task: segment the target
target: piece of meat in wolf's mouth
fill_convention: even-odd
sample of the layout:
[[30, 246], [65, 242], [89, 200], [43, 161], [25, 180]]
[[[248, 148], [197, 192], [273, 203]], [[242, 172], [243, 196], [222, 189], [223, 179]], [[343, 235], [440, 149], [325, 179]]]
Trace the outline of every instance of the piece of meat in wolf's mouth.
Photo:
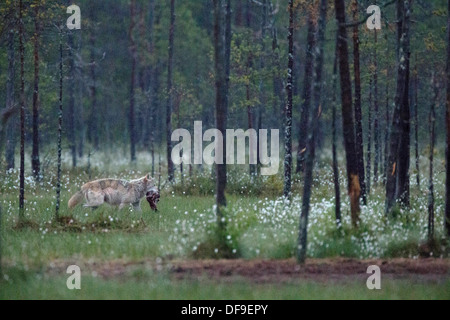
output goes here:
[[147, 191], [146, 198], [149, 203], [152, 210], [157, 211], [157, 203], [159, 202], [160, 196], [159, 192], [160, 191], [152, 189], [154, 190]]

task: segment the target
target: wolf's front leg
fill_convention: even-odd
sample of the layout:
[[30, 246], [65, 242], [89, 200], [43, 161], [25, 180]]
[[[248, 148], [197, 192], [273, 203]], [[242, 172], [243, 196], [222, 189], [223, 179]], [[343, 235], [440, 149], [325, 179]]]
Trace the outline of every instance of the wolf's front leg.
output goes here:
[[143, 218], [143, 212], [141, 207], [140, 206], [140, 202], [136, 202], [138, 203], [134, 203], [133, 206], [134, 211], [139, 212], [140, 212], [141, 216], [141, 218], [140, 219], [144, 226], [146, 226], [146, 224]]
[[137, 203], [133, 203], [133, 210], [139, 212], [143, 213], [142, 212], [142, 209], [140, 205], [140, 202], [135, 202]]

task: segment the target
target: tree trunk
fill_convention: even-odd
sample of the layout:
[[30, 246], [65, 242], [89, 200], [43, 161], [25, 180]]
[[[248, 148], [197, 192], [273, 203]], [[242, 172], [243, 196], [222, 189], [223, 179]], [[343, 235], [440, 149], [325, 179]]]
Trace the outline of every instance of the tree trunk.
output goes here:
[[352, 91], [349, 62], [348, 41], [346, 26], [345, 5], [344, 0], [335, 0], [336, 16], [338, 24], [338, 40], [339, 64], [341, 88], [343, 127], [344, 142], [346, 154], [346, 159], [348, 186], [348, 192], [350, 199], [352, 222], [353, 226], [357, 227], [359, 222], [360, 204], [359, 200], [361, 191], [357, 162], [355, 134], [355, 128], [352, 104]]
[[[355, 24], [353, 28], [353, 45], [354, 65], [355, 87], [355, 104], [354, 108], [356, 136], [356, 158], [361, 191], [361, 197], [365, 206], [367, 203], [367, 194], [369, 191], [370, 186], [366, 188], [364, 162], [364, 147], [362, 123], [362, 112], [361, 83], [360, 58], [360, 51], [359, 47], [360, 43], [359, 36], [359, 24]], [[352, 5], [353, 20], [358, 21], [358, 4], [357, 0], [353, 0]], [[368, 172], [369, 180], [370, 183], [370, 172]]]
[[446, 106], [446, 129], [447, 133], [446, 142], [446, 198], [445, 221], [445, 227], [446, 233], [448, 238], [450, 238], [450, 0], [448, 0], [448, 6], [447, 29], [447, 71], [446, 69], [447, 77], [447, 83]]
[[[263, 0], [263, 10], [261, 26], [261, 50], [262, 54], [260, 57], [260, 70], [261, 74], [259, 78], [259, 99], [257, 129], [257, 133], [258, 141], [260, 140], [259, 132], [262, 128], [262, 120], [264, 116], [265, 111], [265, 107], [267, 104], [266, 90], [265, 85], [264, 76], [261, 76], [265, 73], [266, 63], [266, 41], [267, 30], [269, 26], [268, 20], [269, 20], [269, 0]], [[261, 170], [260, 148], [260, 144], [258, 142], [256, 148], [257, 168], [257, 175], [260, 176]]]
[[326, 24], [327, 4], [327, 0], [320, 0], [320, 16], [318, 24], [317, 47], [315, 58], [314, 85], [313, 84], [314, 107], [314, 113], [311, 122], [311, 132], [309, 136], [306, 154], [305, 168], [304, 191], [302, 205], [302, 210], [300, 218], [298, 249], [298, 260], [300, 263], [304, 263], [306, 259], [307, 249], [307, 231], [312, 184], [315, 155], [315, 148], [318, 125], [322, 111], [321, 103], [322, 81], [322, 76], [324, 56], [324, 45]]
[[[226, 17], [224, 18], [222, 7], [223, 2], [220, 0], [214, 0], [214, 36], [215, 58], [215, 75], [216, 97], [216, 128], [221, 132], [225, 132], [227, 125], [228, 103], [228, 79], [230, 63], [229, 59], [229, 55], [231, 43], [231, 24], [231, 16], [230, 0], [227, 0], [226, 11]], [[219, 229], [223, 231], [225, 226], [225, 220], [222, 208], [227, 205], [226, 200], [225, 193], [227, 181], [226, 154], [224, 151], [222, 155], [221, 163], [216, 163], [216, 189], [217, 221]], [[226, 146], [226, 136], [224, 136], [223, 145]], [[225, 19], [226, 26], [223, 24]]]
[[410, 6], [411, 0], [397, 2], [398, 28], [398, 54], [397, 87], [395, 99], [395, 107], [391, 129], [389, 147], [389, 153], [387, 167], [386, 200], [386, 214], [390, 215], [397, 200], [400, 200], [401, 204], [405, 206], [409, 205], [409, 137], [409, 96], [408, 92], [409, 82], [409, 65], [410, 35], [409, 31], [410, 19]]
[[75, 73], [74, 50], [74, 42], [73, 38], [74, 36], [73, 31], [68, 30], [68, 44], [69, 48], [68, 67], [68, 74], [69, 83], [68, 88], [69, 94], [68, 117], [68, 127], [67, 131], [68, 135], [69, 145], [71, 151], [72, 161], [72, 166], [73, 168], [77, 167], [76, 139], [75, 120]]
[[304, 172], [304, 169], [306, 150], [309, 132], [308, 123], [309, 125], [309, 117], [311, 106], [312, 86], [314, 62], [315, 38], [315, 34], [316, 30], [314, 18], [312, 12], [308, 12], [308, 20], [307, 43], [305, 61], [305, 69], [303, 87], [301, 111], [301, 116], [299, 126], [299, 141], [297, 157], [297, 162], [296, 173]]
[[272, 63], [275, 67], [272, 72], [273, 92], [274, 99], [273, 100], [273, 111], [279, 121], [281, 127], [283, 118], [285, 105], [283, 92], [284, 88], [283, 80], [280, 76], [277, 71], [282, 69], [279, 52], [279, 47], [278, 40], [277, 29], [275, 25], [275, 19], [273, 13], [274, 12], [273, 5], [271, 1], [269, 1], [270, 10], [269, 11], [271, 19], [272, 30]]
[[[10, 109], [14, 108], [15, 101], [14, 93], [15, 71], [15, 60], [14, 37], [15, 33], [13, 29], [8, 32], [8, 76], [6, 86], [6, 108]], [[6, 129], [6, 143], [5, 150], [6, 170], [15, 169], [15, 150], [17, 142], [17, 133], [18, 125], [16, 116], [12, 115], [7, 122]], [[13, 113], [17, 116], [17, 111]]]
[[[415, 152], [415, 157], [416, 175], [416, 179], [417, 185], [420, 191], [420, 161], [419, 152], [418, 131], [418, 125], [419, 127], [418, 118], [418, 78], [417, 63], [415, 67], [414, 78], [414, 124]], [[417, 58], [416, 56], [416, 60], [417, 62]]]
[[339, 177], [339, 172], [337, 154], [337, 100], [336, 96], [337, 90], [337, 62], [338, 54], [336, 45], [336, 50], [333, 69], [333, 80], [332, 107], [332, 153], [333, 161], [333, 178], [335, 193], [335, 213], [336, 223], [339, 229], [341, 225], [342, 218], [341, 217], [341, 199]]
[[410, 139], [411, 124], [409, 88], [410, 88], [410, 56], [409, 47], [408, 45], [406, 67], [406, 82], [401, 111], [401, 117], [402, 131], [399, 148], [398, 159], [397, 195], [396, 196], [402, 206], [409, 208], [410, 206], [410, 175], [409, 171], [410, 167]]
[[371, 183], [371, 179], [372, 157], [372, 125], [373, 121], [372, 116], [372, 110], [373, 106], [372, 99], [372, 78], [370, 78], [369, 83], [369, 91], [368, 112], [368, 124], [367, 145], [367, 168], [366, 172], [367, 176], [367, 193], [370, 194]]
[[24, 35], [23, 6], [23, 1], [19, 0], [19, 44], [20, 66], [20, 138], [20, 182], [19, 209], [19, 221], [24, 221], [24, 197], [25, 185], [24, 181], [25, 159], [25, 86], [24, 63], [25, 48], [24, 45]]
[[90, 88], [91, 98], [91, 113], [89, 131], [90, 142], [93, 144], [95, 150], [99, 150], [99, 136], [98, 127], [99, 123], [98, 118], [98, 114], [99, 112], [97, 104], [97, 80], [96, 67], [95, 50], [94, 52], [95, 44], [95, 38], [92, 34], [90, 39], [91, 45], [91, 50], [90, 54], [91, 62], [90, 68], [91, 78], [91, 84]]
[[172, 149], [171, 134], [172, 136], [172, 120], [173, 98], [173, 65], [174, 43], [175, 15], [175, 0], [171, 0], [170, 19], [169, 39], [168, 68], [167, 91], [168, 99], [167, 97], [166, 120], [166, 135], [168, 167], [168, 176], [169, 182], [173, 182], [174, 178], [174, 167], [173, 162], [171, 157]]
[[136, 22], [135, 21], [135, 13], [136, 5], [135, 0], [131, 0], [130, 5], [130, 25], [129, 30], [130, 50], [132, 63], [131, 70], [130, 100], [129, 115], [129, 123], [130, 145], [130, 151], [131, 161], [134, 162], [136, 161], [136, 149], [135, 114], [135, 90], [136, 72], [137, 56], [136, 49], [136, 45], [133, 34]]
[[381, 146], [379, 124], [379, 119], [380, 115], [379, 111], [378, 88], [378, 64], [377, 49], [378, 37], [377, 30], [374, 30], [374, 46], [375, 44], [374, 53], [374, 63], [373, 86], [373, 97], [374, 115], [374, 119], [373, 123], [374, 127], [374, 152], [375, 150], [374, 159], [374, 172], [373, 170], [374, 178], [373, 180], [375, 185], [378, 183], [379, 175], [379, 168], [381, 161]]
[[433, 73], [432, 85], [434, 92], [434, 96], [430, 110], [429, 118], [430, 132], [430, 154], [429, 159], [430, 163], [429, 182], [428, 210], [428, 241], [431, 242], [434, 240], [435, 204], [434, 185], [433, 181], [434, 169], [433, 165], [434, 159], [434, 153], [436, 138], [435, 128], [436, 116], [435, 112], [436, 104], [438, 100], [439, 96], [439, 89], [437, 85], [436, 80]]
[[[60, 203], [61, 185], [61, 170], [62, 140], [62, 133], [63, 111], [63, 54], [62, 33], [62, 29], [60, 30], [59, 49], [59, 103], [58, 126], [58, 135], [57, 148], [58, 152], [57, 165], [57, 177], [56, 198], [55, 219], [58, 220], [59, 218]], [[63, 28], [62, 24], [59, 28]]]
[[35, 33], [33, 38], [34, 46], [34, 80], [33, 103], [33, 131], [32, 160], [32, 170], [35, 180], [40, 180], [40, 169], [39, 146], [39, 65], [40, 61], [39, 56], [40, 26], [39, 9], [39, 4], [35, 3], [34, 11], [35, 15]]
[[386, 102], [385, 107], [385, 117], [386, 121], [385, 134], [384, 141], [385, 139], [384, 156], [383, 180], [384, 185], [386, 185], [387, 179], [387, 174], [389, 151], [389, 145], [390, 127], [389, 96], [389, 70], [387, 73], [386, 85], [385, 98]]
[[292, 119], [293, 97], [293, 79], [294, 57], [294, 5], [293, 0], [289, 0], [289, 18], [288, 41], [289, 46], [288, 57], [288, 74], [286, 91], [287, 89], [287, 100], [285, 112], [286, 121], [285, 124], [285, 149], [284, 172], [284, 197], [289, 199], [291, 196], [292, 163]]
[[84, 156], [84, 145], [86, 132], [85, 128], [84, 119], [83, 94], [83, 88], [84, 84], [83, 73], [82, 47], [82, 30], [78, 30], [77, 33], [78, 37], [77, 52], [78, 60], [76, 65], [77, 83], [77, 90], [76, 113], [77, 114], [76, 121], [76, 128], [78, 143], [78, 147], [77, 149], [78, 153], [78, 157], [81, 158]]

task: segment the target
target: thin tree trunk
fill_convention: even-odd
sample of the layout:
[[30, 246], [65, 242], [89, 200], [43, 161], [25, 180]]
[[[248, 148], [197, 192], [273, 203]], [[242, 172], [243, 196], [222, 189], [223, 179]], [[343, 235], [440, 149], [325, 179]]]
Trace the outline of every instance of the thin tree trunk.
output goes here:
[[[265, 107], [267, 103], [266, 91], [264, 77], [266, 65], [265, 59], [266, 57], [266, 36], [267, 30], [269, 26], [268, 22], [269, 16], [269, 0], [263, 0], [263, 10], [261, 26], [261, 48], [260, 65], [259, 88], [259, 98], [258, 115], [257, 132], [258, 142], [260, 139], [259, 132], [262, 128], [262, 120], [264, 116], [265, 111]], [[257, 175], [260, 176], [261, 170], [260, 148], [260, 144], [257, 143], [256, 151], [257, 165]]]
[[19, 209], [19, 222], [24, 220], [24, 197], [25, 185], [24, 181], [25, 159], [25, 86], [24, 63], [25, 48], [24, 45], [24, 35], [23, 6], [23, 1], [19, 0], [19, 43], [20, 65], [20, 138], [20, 182]]
[[[367, 203], [367, 193], [370, 193], [370, 186], [366, 187], [364, 163], [364, 147], [362, 123], [362, 113], [361, 82], [360, 59], [360, 51], [359, 47], [360, 43], [359, 36], [359, 24], [355, 24], [353, 28], [353, 47], [354, 65], [355, 87], [355, 102], [354, 108], [356, 136], [356, 156], [361, 192], [361, 198], [365, 206]], [[353, 0], [352, 5], [353, 20], [358, 21], [358, 4], [357, 0]], [[368, 181], [370, 185], [370, 172], [368, 172]]]
[[[15, 60], [14, 37], [15, 32], [12, 28], [8, 34], [8, 76], [6, 86], [6, 108], [10, 109], [14, 108], [15, 99], [14, 94], [15, 72]], [[15, 165], [15, 150], [17, 142], [17, 133], [18, 125], [16, 116], [11, 116], [7, 122], [6, 129], [6, 141], [5, 152], [6, 168], [7, 170], [14, 169]]]
[[368, 124], [367, 145], [367, 167], [366, 172], [367, 182], [366, 186], [367, 190], [367, 193], [370, 194], [371, 190], [371, 179], [372, 157], [372, 125], [373, 121], [372, 116], [372, 110], [373, 106], [372, 99], [372, 78], [370, 78], [369, 83], [369, 87], [368, 120]]
[[[228, 102], [228, 79], [230, 63], [229, 59], [230, 45], [231, 34], [227, 34], [231, 31], [231, 26], [228, 26], [231, 22], [231, 11], [230, 0], [227, 1], [226, 10], [226, 18], [223, 17], [222, 0], [214, 0], [214, 36], [215, 58], [215, 70], [216, 102], [216, 128], [221, 132], [225, 132], [227, 124]], [[227, 180], [226, 155], [223, 151], [221, 162], [216, 164], [216, 189], [217, 221], [219, 230], [223, 231], [225, 227], [225, 220], [222, 208], [227, 205], [225, 194]], [[226, 145], [226, 138], [224, 135], [223, 145]], [[224, 26], [224, 20], [227, 25]]]
[[130, 151], [131, 161], [134, 162], [136, 161], [136, 147], [135, 108], [135, 90], [136, 72], [137, 56], [136, 49], [136, 45], [133, 34], [136, 22], [135, 21], [135, 13], [136, 5], [135, 0], [131, 0], [130, 5], [130, 25], [129, 32], [130, 50], [132, 63], [131, 70], [130, 100], [129, 115], [129, 123], [130, 145]]
[[90, 139], [93, 144], [95, 150], [97, 151], [99, 148], [98, 115], [99, 112], [97, 104], [97, 83], [96, 64], [94, 48], [95, 48], [95, 37], [92, 35], [90, 39], [91, 43], [91, 63], [90, 67], [91, 77], [91, 81], [92, 81], [90, 89], [91, 97], [91, 106], [90, 129]]
[[309, 125], [309, 116], [311, 107], [312, 87], [314, 63], [314, 52], [316, 39], [315, 36], [316, 28], [313, 14], [311, 11], [308, 13], [307, 42], [305, 61], [305, 68], [303, 88], [301, 110], [301, 116], [299, 126], [299, 143], [297, 155], [297, 162], [296, 173], [303, 172], [304, 170], [305, 158], [309, 132], [308, 123]]
[[[246, 85], [247, 114], [248, 129], [251, 130], [255, 128], [254, 121], [254, 107], [251, 103], [251, 98], [250, 85], [248, 82]], [[252, 21], [251, 20], [251, 7], [249, 1], [245, 9], [247, 10], [246, 17], [246, 28], [251, 30]], [[250, 52], [247, 58], [246, 64], [247, 74], [248, 76], [253, 68], [253, 64], [252, 57], [254, 53]], [[249, 174], [252, 176], [256, 175], [257, 171], [256, 165], [249, 163]], [[252, 150], [250, 147], [250, 153]]]
[[[254, 129], [254, 119], [253, 108], [250, 104], [250, 98], [251, 100], [250, 93], [250, 88], [248, 83], [246, 86], [246, 97], [248, 105], [247, 106], [247, 113], [248, 129], [250, 130]], [[249, 166], [249, 172], [251, 176], [254, 176], [256, 173], [256, 167], [255, 165], [250, 163]], [[251, 149], [250, 152], [252, 152]]]
[[[410, 207], [410, 175], [409, 171], [410, 169], [411, 135], [411, 125], [410, 102], [410, 97], [409, 93], [410, 87], [410, 57], [409, 44], [407, 51], [406, 72], [406, 79], [405, 90], [402, 103], [401, 116], [402, 133], [399, 147], [398, 160], [397, 192], [396, 197], [402, 206], [408, 208]], [[404, 24], [409, 26], [409, 17], [407, 17], [407, 21]]]
[[[420, 191], [420, 162], [419, 151], [418, 130], [418, 125], [419, 127], [418, 118], [418, 78], [417, 63], [415, 67], [414, 78], [414, 118], [414, 123], [415, 145], [415, 157], [416, 175], [416, 179], [417, 185]], [[417, 54], [416, 56], [416, 62], [417, 60]]]
[[289, 0], [289, 18], [288, 41], [289, 46], [288, 57], [288, 74], [286, 91], [287, 89], [287, 100], [285, 112], [286, 121], [285, 124], [285, 149], [284, 172], [284, 197], [288, 199], [291, 197], [292, 162], [292, 119], [293, 97], [293, 79], [294, 57], [294, 9], [294, 0]]
[[[151, 105], [150, 112], [150, 126], [149, 131], [150, 137], [150, 144], [152, 163], [152, 167], [151, 171], [152, 173], [152, 177], [154, 177], [155, 171], [155, 126], [156, 100], [156, 96], [155, 92], [156, 84], [155, 70], [154, 66], [150, 66], [150, 85], [148, 94], [151, 100], [149, 103]], [[149, 53], [151, 56], [151, 63], [154, 63], [155, 45], [154, 29], [155, 21], [155, 14], [154, 16], [155, 8], [155, 0], [149, 0], [149, 36]]]
[[333, 80], [332, 107], [332, 148], [333, 166], [333, 178], [335, 193], [335, 213], [336, 223], [339, 229], [341, 225], [342, 218], [341, 217], [341, 195], [339, 179], [339, 172], [337, 154], [337, 100], [336, 96], [337, 92], [337, 60], [338, 56], [337, 51], [337, 45], [336, 50], [333, 69]]
[[170, 19], [169, 39], [168, 66], [167, 92], [168, 98], [167, 97], [166, 119], [166, 137], [167, 149], [168, 171], [168, 176], [169, 182], [173, 182], [174, 178], [174, 165], [171, 157], [172, 149], [171, 135], [172, 133], [172, 120], [173, 98], [173, 66], [174, 44], [175, 18], [176, 20], [175, 11], [175, 0], [171, 0]]
[[445, 227], [446, 233], [448, 238], [450, 238], [450, 0], [448, 0], [448, 6], [447, 29], [447, 68], [446, 72], [447, 74], [447, 83], [446, 106], [446, 129], [447, 133], [446, 140], [446, 198], [445, 221]]
[[430, 133], [430, 154], [429, 159], [430, 163], [429, 176], [429, 184], [428, 207], [428, 241], [431, 242], [434, 240], [435, 226], [434, 227], [435, 217], [435, 199], [433, 178], [434, 172], [433, 161], [434, 163], [434, 153], [436, 138], [435, 127], [436, 117], [435, 110], [439, 95], [439, 88], [437, 87], [436, 80], [433, 73], [433, 78], [432, 82], [434, 93], [434, 98], [431, 105], [429, 117]]
[[76, 119], [76, 123], [78, 143], [78, 147], [77, 149], [78, 153], [78, 157], [81, 158], [84, 156], [84, 146], [86, 131], [84, 121], [83, 93], [83, 88], [84, 84], [83, 73], [82, 48], [82, 30], [78, 30], [77, 33], [78, 37], [77, 52], [78, 60], [76, 65], [77, 83], [77, 91], [76, 112], [77, 116]]
[[[62, 145], [61, 147], [62, 141], [62, 132], [63, 110], [63, 56], [62, 33], [62, 29], [60, 29], [59, 50], [59, 103], [58, 126], [58, 136], [57, 147], [58, 151], [57, 166], [57, 179], [56, 194], [56, 198], [55, 219], [58, 220], [59, 218], [60, 203], [61, 185], [61, 163]], [[59, 28], [63, 28], [62, 24]]]
[[[275, 19], [273, 13], [273, 5], [271, 1], [269, 1], [270, 11], [272, 30], [272, 63], [275, 67], [272, 74], [273, 78], [272, 80], [273, 84], [273, 94], [275, 98], [273, 100], [273, 110], [278, 120], [283, 118], [285, 105], [283, 93], [284, 87], [283, 81], [277, 72], [277, 69], [281, 71], [282, 67], [280, 62], [279, 47], [278, 42], [277, 29], [275, 25]], [[280, 121], [281, 126], [282, 121]]]
[[352, 91], [349, 62], [348, 41], [346, 26], [345, 5], [344, 0], [335, 0], [336, 16], [338, 24], [338, 40], [339, 64], [341, 88], [343, 125], [344, 137], [344, 142], [346, 153], [346, 159], [348, 186], [348, 192], [350, 199], [352, 223], [354, 227], [358, 227], [360, 210], [360, 202], [359, 202], [361, 190], [359, 180], [360, 182], [358, 171], [356, 150], [355, 129], [352, 104]]
[[35, 31], [33, 39], [34, 45], [34, 80], [33, 103], [33, 132], [32, 159], [32, 171], [35, 179], [39, 181], [40, 175], [40, 169], [39, 146], [39, 65], [40, 61], [39, 56], [40, 26], [39, 9], [39, 4], [35, 3], [34, 11], [35, 15]]
[[73, 31], [68, 31], [68, 37], [69, 55], [68, 59], [69, 79], [68, 92], [69, 90], [68, 121], [68, 130], [67, 130], [72, 159], [72, 166], [73, 168], [77, 167], [76, 139], [75, 126], [75, 95], [74, 91], [75, 85], [75, 71], [74, 52], [74, 48]]
[[377, 49], [378, 37], [377, 30], [374, 30], [374, 42], [375, 46], [374, 51], [374, 63], [373, 86], [374, 119], [373, 123], [374, 127], [374, 149], [375, 153], [374, 158], [374, 172], [373, 170], [374, 178], [373, 180], [375, 185], [378, 183], [379, 175], [379, 168], [381, 161], [381, 146], [379, 124], [379, 119], [380, 115], [379, 111], [378, 88], [378, 62]]
[[315, 148], [318, 125], [322, 111], [321, 103], [322, 81], [322, 76], [324, 56], [324, 45], [326, 24], [327, 4], [327, 0], [320, 0], [320, 16], [318, 24], [317, 47], [318, 50], [315, 56], [314, 85], [313, 84], [314, 107], [314, 113], [311, 122], [311, 132], [308, 139], [305, 168], [304, 191], [302, 205], [302, 210], [300, 218], [299, 235], [298, 245], [299, 249], [297, 258], [300, 263], [304, 263], [306, 259], [307, 249], [307, 232], [312, 184], [315, 155]]
[[383, 178], [383, 182], [385, 186], [386, 185], [387, 179], [387, 174], [389, 151], [389, 145], [390, 127], [389, 96], [389, 81], [388, 83], [389, 76], [389, 72], [387, 73], [386, 86], [385, 97], [386, 101], [385, 108], [385, 117], [386, 121], [385, 134], [384, 141], [385, 139], [384, 158]]

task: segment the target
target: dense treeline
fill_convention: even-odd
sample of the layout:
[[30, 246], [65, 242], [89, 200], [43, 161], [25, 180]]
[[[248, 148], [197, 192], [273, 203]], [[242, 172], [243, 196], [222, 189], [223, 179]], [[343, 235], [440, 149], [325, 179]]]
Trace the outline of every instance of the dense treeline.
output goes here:
[[[158, 1], [136, 1], [131, 39], [129, 34], [131, 21], [129, 1], [97, 2], [80, 0], [78, 4], [82, 11], [81, 30], [66, 31], [65, 40], [65, 148], [73, 148], [79, 156], [91, 148], [107, 149], [113, 145], [129, 145], [129, 123], [123, 120], [129, 118], [130, 83], [133, 59], [136, 59], [135, 107], [136, 141], [139, 150], [149, 150], [152, 135], [158, 146], [165, 142], [165, 111], [167, 96], [168, 47], [170, 24], [170, 3]], [[286, 28], [288, 21], [287, 4], [274, 2], [232, 1], [232, 33], [229, 126], [237, 128], [257, 127], [282, 128], [284, 122], [287, 46]], [[205, 128], [214, 126], [214, 95], [213, 28], [212, 1], [176, 2], [176, 27], [174, 35], [173, 98], [172, 122], [174, 127], [192, 128], [194, 120], [203, 120]], [[39, 105], [39, 140], [44, 150], [56, 140], [57, 120], [54, 109], [57, 104], [58, 34], [55, 24], [68, 17], [65, 4], [58, 6], [55, 1], [38, 1], [24, 0], [26, 131], [27, 145], [33, 145], [33, 126], [36, 122], [34, 109]], [[419, 119], [427, 117], [431, 92], [430, 84], [432, 72], [444, 81], [445, 59], [445, 1], [415, 2], [412, 14], [415, 22], [411, 27], [411, 63], [419, 75], [418, 94]], [[374, 71], [373, 53], [378, 51], [378, 101], [385, 101], [385, 92], [381, 88], [389, 87], [390, 102], [394, 99], [396, 52], [396, 19], [395, 4], [382, 9], [383, 27], [378, 33], [378, 42], [374, 42], [374, 32], [359, 24], [360, 37], [362, 92], [362, 103], [365, 119], [369, 109], [369, 79]], [[305, 75], [305, 65], [309, 60], [308, 29], [317, 25], [318, 5], [314, 2], [295, 1], [296, 8], [294, 45], [296, 56], [293, 72], [294, 116], [293, 124], [294, 147], [297, 151], [297, 137], [301, 132], [301, 111], [309, 101], [311, 79]], [[2, 44], [0, 63], [2, 72], [0, 98], [2, 109], [13, 100], [18, 103], [19, 73], [18, 1], [3, 1], [1, 7], [2, 23], [0, 40]], [[330, 96], [336, 28], [332, 2], [328, 9], [328, 26], [325, 39], [324, 96]], [[330, 136], [331, 108], [324, 108], [324, 121], [321, 125], [319, 142], [322, 147]], [[4, 130], [6, 136], [2, 143], [10, 158], [11, 146], [18, 135], [10, 136], [14, 130]], [[363, 17], [370, 2], [359, 1], [359, 18]], [[426, 141], [427, 128], [419, 125], [419, 140]], [[384, 131], [386, 123], [385, 115], [379, 115], [380, 131]], [[367, 121], [363, 121], [365, 140], [367, 144]], [[39, 101], [33, 94], [36, 84], [39, 91]], [[353, 16], [349, 14], [351, 1], [347, 1], [348, 21]], [[16, 118], [12, 117], [5, 126], [10, 128]], [[259, 119], [264, 112], [274, 116]], [[443, 122], [437, 122], [438, 131], [444, 127]], [[264, 11], [264, 3], [269, 7]], [[35, 64], [35, 54], [39, 60]]]

